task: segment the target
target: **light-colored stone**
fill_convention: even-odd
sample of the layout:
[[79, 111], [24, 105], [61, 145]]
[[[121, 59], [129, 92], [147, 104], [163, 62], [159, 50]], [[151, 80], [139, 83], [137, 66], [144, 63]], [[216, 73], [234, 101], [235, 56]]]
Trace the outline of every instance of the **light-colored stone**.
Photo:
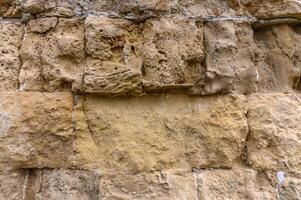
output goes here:
[[21, 62], [19, 56], [19, 48], [20, 48], [24, 32], [24, 28], [22, 24], [18, 23], [10, 22], [0, 22], [0, 90], [18, 90], [18, 77], [20, 70], [21, 66]]
[[162, 18], [158, 19], [153, 19], [147, 20], [144, 26], [143, 37], [143, 68], [142, 70], [144, 82], [144, 87], [148, 90], [157, 90], [175, 88], [189, 88], [202, 79], [202, 72], [203, 68], [202, 64], [204, 56], [203, 47], [203, 33], [202, 22], [193, 20], [183, 19], [177, 19]]
[[11, 168], [18, 168], [67, 167], [72, 166], [73, 153], [72, 144], [72, 96], [67, 93], [48, 94], [29, 92], [1, 92], [0, 101], [0, 169]]
[[54, 169], [43, 169], [41, 170], [37, 169], [33, 169], [29, 174], [27, 185], [25, 193], [25, 200], [32, 200], [30, 199], [39, 200], [96, 200], [100, 200], [99, 181], [99, 175], [93, 172], [78, 170]]
[[198, 191], [198, 200], [235, 200], [273, 200], [277, 198], [275, 190], [270, 184], [263, 173], [258, 172], [252, 169], [243, 167], [236, 167], [230, 170], [219, 169], [215, 170], [203, 170], [197, 175]]
[[[81, 89], [82, 85], [83, 65], [85, 57], [84, 48], [84, 28], [83, 21], [75, 18], [69, 19], [60, 18], [56, 26], [44, 34], [33, 33], [36, 32], [43, 32], [47, 29], [54, 26], [53, 18], [38, 20], [38, 23], [29, 23], [29, 30], [26, 34], [21, 50], [22, 67], [20, 75], [20, 90], [39, 91], [49, 91], [47, 92], [70, 90], [76, 91]], [[28, 32], [31, 30], [35, 32]]]
[[201, 86], [195, 88], [195, 93], [208, 94], [214, 94], [219, 93], [223, 94], [232, 93], [238, 93], [243, 94], [256, 92], [256, 83], [257, 75], [255, 66], [253, 61], [254, 57], [254, 50], [253, 31], [249, 23], [243, 22], [238, 22], [230, 20], [224, 21], [212, 21], [205, 23], [204, 28], [205, 45], [206, 53], [206, 58], [205, 62], [206, 66], [205, 75], [205, 80]]
[[169, 170], [165, 171], [135, 174], [127, 173], [121, 173], [105, 174], [101, 179], [101, 195], [103, 200], [123, 200], [127, 199], [136, 200], [197, 200], [197, 190], [195, 177], [193, 176], [192, 172], [187, 171], [175, 170]]
[[245, 15], [250, 15], [259, 18], [271, 18], [292, 17], [301, 17], [301, 4], [299, 0], [227, 0], [233, 9], [237, 10], [238, 14]]
[[56, 26], [58, 22], [58, 19], [55, 17], [52, 17], [48, 18], [40, 18], [32, 20], [29, 21], [28, 24], [27, 28], [29, 32], [40, 33], [44, 33], [48, 31]]
[[23, 200], [24, 198], [24, 189], [26, 186], [26, 181], [27, 183], [26, 176], [27, 178], [27, 173], [24, 169], [24, 171], [1, 171], [0, 174], [0, 199], [3, 200]]
[[235, 14], [235, 10], [231, 9], [227, 0], [179, 0], [179, 5], [180, 5], [183, 12], [187, 15], [195, 17], [221, 17], [230, 16]]
[[301, 126], [300, 122], [301, 118], [301, 96], [296, 94], [289, 95], [279, 94], [257, 94], [249, 97], [248, 100], [249, 109], [248, 114], [248, 119], [250, 131], [247, 143], [248, 156], [248, 160], [251, 165], [257, 169], [274, 170], [287, 170], [299, 172], [301, 171], [301, 133], [300, 135]]
[[120, 19], [113, 19], [105, 17], [88, 17], [85, 22], [86, 30], [86, 51], [89, 56], [86, 63], [84, 82], [84, 90], [88, 93], [97, 93], [105, 95], [124, 94], [136, 94], [140, 93], [142, 88], [141, 75], [141, 28], [136, 24], [128, 20]]
[[293, 92], [292, 89], [300, 89], [301, 87], [299, 84], [300, 80], [301, 70], [301, 49], [300, 45], [296, 45], [301, 42], [301, 32], [299, 27], [292, 27], [288, 25], [283, 24], [259, 29], [255, 31], [254, 38], [257, 46], [257, 50], [256, 67], [258, 71], [258, 88], [260, 92], [274, 91], [277, 92]]
[[248, 130], [247, 123], [245, 116], [246, 112], [246, 104], [244, 96], [230, 96], [195, 98], [182, 95], [153, 95], [155, 96], [137, 97], [104, 98], [93, 96], [87, 96], [84, 107], [88, 124], [88, 130], [92, 137], [79, 137], [79, 139], [84, 139], [89, 144], [96, 146], [97, 159], [90, 160], [81, 155], [87, 153], [85, 149], [85, 142], [81, 141], [76, 147], [77, 154], [79, 159], [79, 166], [97, 167], [105, 171], [123, 170], [124, 171], [142, 171], [166, 169], [175, 167], [188, 168], [225, 167], [231, 167], [234, 161], [240, 157], [243, 151]]

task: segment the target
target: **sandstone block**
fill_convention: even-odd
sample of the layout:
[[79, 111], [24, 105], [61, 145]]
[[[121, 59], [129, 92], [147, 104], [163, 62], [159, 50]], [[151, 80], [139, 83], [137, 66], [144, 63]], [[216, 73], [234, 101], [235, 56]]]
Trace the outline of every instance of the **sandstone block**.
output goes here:
[[174, 19], [162, 18], [160, 19], [153, 19], [147, 20], [144, 26], [143, 37], [143, 70], [142, 68], [144, 83], [144, 87], [148, 90], [157, 90], [175, 88], [190, 88], [202, 78], [202, 72], [203, 68], [202, 64], [204, 56], [203, 45], [203, 33], [202, 22], [184, 19]]
[[105, 174], [101, 179], [101, 183], [102, 199], [105, 200], [131, 199], [132, 200], [181, 200], [186, 199], [193, 200], [197, 200], [197, 190], [194, 176], [191, 172], [178, 170], [167, 170], [167, 171], [133, 174], [123, 173]]
[[19, 48], [20, 48], [24, 32], [23, 27], [20, 23], [8, 22], [0, 22], [0, 90], [18, 90], [18, 77], [20, 70], [21, 66], [21, 62], [19, 56]]
[[48, 200], [68, 199], [69, 200], [99, 200], [100, 193], [99, 188], [99, 175], [93, 172], [78, 170], [56, 169], [43, 169], [41, 170], [37, 169], [33, 169], [29, 174], [28, 180], [28, 184], [25, 191], [26, 199], [43, 200], [47, 199]]
[[207, 200], [216, 199], [227, 200], [225, 199], [242, 200], [258, 199], [265, 200], [272, 200], [277, 198], [275, 190], [270, 184], [263, 173], [258, 172], [252, 169], [239, 167], [235, 167], [234, 169], [228, 170], [219, 169], [215, 170], [204, 170], [197, 174], [198, 196], [198, 200]]
[[300, 1], [296, 0], [243, 0], [228, 0], [229, 3], [233, 9], [234, 9], [239, 13], [245, 15], [250, 15], [259, 18], [271, 18], [292, 17], [301, 17], [301, 6]]
[[66, 93], [47, 94], [28, 92], [2, 92], [0, 98], [0, 169], [12, 168], [59, 167], [71, 166], [73, 157], [71, 136], [72, 138], [72, 98], [70, 94]]
[[295, 95], [273, 94], [256, 94], [258, 95], [253, 95], [248, 98], [249, 109], [248, 113], [248, 117], [250, 132], [249, 138], [247, 143], [248, 155], [248, 162], [254, 167], [260, 169], [283, 170], [288, 170], [297, 172], [301, 172], [301, 154], [300, 156], [301, 147], [300, 132], [301, 126], [299, 121], [301, 117], [300, 112], [300, 107], [301, 99], [300, 95], [294, 94]]
[[97, 93], [106, 95], [115, 94], [135, 94], [140, 93], [142, 88], [141, 77], [141, 28], [136, 24], [130, 21], [122, 19], [115, 19], [104, 17], [88, 17], [85, 22], [86, 30], [86, 51], [89, 56], [86, 63], [84, 82], [84, 88], [86, 93]]
[[203, 1], [195, 0], [179, 0], [179, 4], [184, 11], [186, 15], [192, 16], [195, 17], [211, 17], [226, 16], [230, 16], [235, 14], [234, 10], [230, 8], [229, 2], [226, 0], [213, 0], [215, 1], [209, 0], [201, 0]]
[[298, 44], [301, 40], [300, 28], [297, 26], [291, 26], [283, 24], [263, 28], [255, 30], [254, 39], [257, 46], [257, 52], [256, 65], [258, 72], [258, 88], [260, 92], [272, 91], [285, 92], [287, 93], [292, 92], [293, 89], [300, 89], [300, 84], [299, 86], [301, 71], [301, 49]]
[[79, 19], [74, 18], [70, 19], [60, 18], [57, 23], [55, 18], [50, 18], [46, 19], [40, 19], [28, 23], [28, 30], [21, 48], [21, 58], [23, 64], [20, 75], [20, 90], [41, 91], [45, 91], [49, 92], [71, 90], [75, 91], [80, 90], [82, 86], [83, 66], [85, 54], [84, 51], [84, 27], [83, 22]]
[[253, 39], [253, 31], [249, 23], [245, 22], [240, 22], [229, 20], [226, 21], [222, 20], [217, 21], [211, 21], [204, 24], [204, 31], [206, 55], [206, 61], [205, 80], [203, 84], [195, 90], [196, 93], [207, 94], [213, 94], [220, 93], [224, 94], [231, 93], [238, 93], [243, 94], [255, 92], [256, 88], [257, 75], [255, 66], [253, 61], [254, 59], [254, 49], [255, 47]]
[[82, 154], [86, 154], [84, 142], [79, 142], [76, 149], [79, 160], [79, 166], [97, 167], [105, 171], [123, 170], [124, 171], [142, 171], [166, 169], [174, 167], [188, 168], [231, 167], [233, 163], [241, 154], [243, 150], [248, 130], [245, 116], [246, 112], [246, 103], [243, 96], [228, 96], [212, 98], [208, 97], [200, 98], [195, 98], [182, 95], [156, 95], [144, 97], [135, 97], [103, 98], [92, 96], [87, 96], [84, 106], [84, 110], [88, 124], [88, 131], [92, 134], [90, 138], [77, 136], [77, 140], [84, 139], [88, 143], [97, 147], [96, 151], [97, 159], [86, 157], [82, 158]]
[[23, 171], [16, 172], [12, 171], [1, 171], [0, 174], [0, 199], [5, 200], [23, 200], [24, 195], [23, 192], [25, 186], [26, 188], [26, 176], [27, 174], [25, 170]]

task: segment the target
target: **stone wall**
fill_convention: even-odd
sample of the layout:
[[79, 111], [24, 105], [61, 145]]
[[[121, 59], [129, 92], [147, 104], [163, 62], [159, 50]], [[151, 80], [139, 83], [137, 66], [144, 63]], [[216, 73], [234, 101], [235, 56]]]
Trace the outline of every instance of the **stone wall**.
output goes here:
[[275, 200], [301, 200], [301, 69], [301, 0], [92, 0], [0, 0], [0, 200], [221, 200]]

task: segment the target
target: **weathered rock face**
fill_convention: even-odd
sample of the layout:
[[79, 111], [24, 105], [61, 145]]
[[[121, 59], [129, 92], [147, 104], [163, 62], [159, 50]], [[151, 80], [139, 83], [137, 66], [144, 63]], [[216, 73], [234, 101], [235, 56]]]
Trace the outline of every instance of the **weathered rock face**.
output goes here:
[[[190, 98], [186, 96], [167, 96], [154, 96], [131, 98], [100, 98], [89, 96], [86, 100], [84, 106], [88, 124], [93, 140], [91, 145], [96, 145], [99, 164], [101, 168], [109, 170], [141, 171], [186, 166], [193, 168], [218, 167], [231, 167], [233, 163], [242, 153], [244, 146], [244, 141], [247, 135], [248, 128], [245, 116], [246, 112], [245, 100], [242, 96], [222, 97], [217, 99], [207, 98]], [[81, 152], [81, 146], [79, 146], [77, 151]], [[92, 159], [91, 163], [96, 163]], [[218, 144], [219, 148], [215, 148]]]
[[301, 164], [300, 151], [301, 146], [300, 135], [299, 111], [300, 103], [300, 95], [294, 95], [272, 94], [270, 95], [252, 95], [249, 99], [248, 97], [249, 109], [248, 116], [250, 128], [250, 132], [248, 144], [248, 160], [255, 168], [279, 170], [287, 170], [296, 172], [300, 172]]
[[0, 98], [0, 141], [1, 145], [0, 150], [0, 170], [11, 168], [20, 168], [65, 167], [72, 166], [73, 153], [72, 148], [72, 98], [70, 94], [66, 93], [47, 94], [27, 92], [2, 92]]
[[230, 199], [289, 200], [301, 198], [301, 128], [299, 124], [301, 107], [301, 4], [298, 0], [96, 0], [0, 0], [0, 200], [145, 200], [226, 200]]
[[21, 49], [21, 57], [23, 65], [20, 74], [20, 90], [39, 91], [47, 91], [51, 92], [55, 91], [74, 90], [79, 90], [81, 89], [83, 69], [82, 63], [84, 60], [85, 55], [84, 48], [84, 27], [82, 21], [79, 19], [72, 19], [43, 18], [31, 21], [28, 24]]

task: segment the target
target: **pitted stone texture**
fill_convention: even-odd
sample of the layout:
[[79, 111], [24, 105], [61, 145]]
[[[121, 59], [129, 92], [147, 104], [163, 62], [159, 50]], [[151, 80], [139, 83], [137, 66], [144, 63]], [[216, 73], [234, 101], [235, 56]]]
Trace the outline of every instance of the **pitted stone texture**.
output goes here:
[[250, 15], [259, 18], [271, 18], [292, 17], [301, 17], [301, 4], [299, 0], [228, 0], [228, 1], [232, 8], [236, 10], [238, 14], [245, 15]]
[[97, 93], [107, 95], [137, 94], [141, 92], [142, 87], [141, 76], [141, 42], [142, 32], [140, 27], [136, 24], [128, 20], [120, 19], [115, 19], [104, 17], [88, 17], [85, 22], [86, 30], [86, 51], [89, 56], [86, 63], [84, 82], [84, 90], [88, 93]]
[[[20, 90], [39, 91], [45, 91], [49, 92], [71, 90], [75, 91], [80, 90], [82, 86], [83, 66], [85, 56], [84, 47], [84, 28], [83, 21], [75, 18], [71, 19], [60, 18], [57, 23], [55, 18], [49, 18], [45, 19], [38, 19], [33, 22], [29, 22], [27, 31], [21, 50], [21, 58], [23, 64], [20, 75]], [[47, 33], [41, 34], [36, 32], [46, 32]]]
[[66, 200], [99, 200], [100, 193], [99, 188], [99, 175], [93, 172], [78, 170], [52, 169], [44, 169], [40, 170], [38, 169], [34, 169], [29, 173], [28, 184], [25, 191], [26, 199], [43, 200]]
[[0, 17], [11, 18], [17, 17], [21, 17], [21, 8], [16, 0], [0, 0]]
[[228, 16], [235, 15], [235, 10], [231, 9], [227, 0], [213, 0], [215, 1], [209, 0], [179, 0], [179, 4], [186, 15], [196, 17], [213, 17]]
[[300, 81], [301, 69], [301, 50], [300, 45], [296, 45], [301, 42], [301, 29], [297, 26], [295, 27], [283, 24], [284, 25], [279, 25], [260, 29], [256, 30], [254, 37], [258, 48], [257, 51], [257, 56], [256, 63], [258, 71], [259, 82], [258, 87], [261, 92], [271, 91], [286, 92], [293, 92], [292, 89], [300, 89], [301, 87], [299, 83]]
[[126, 97], [112, 98], [101, 98], [93, 96], [88, 96], [85, 102], [85, 110], [91, 138], [86, 138], [86, 144], [97, 145], [97, 160], [82, 159], [82, 151], [86, 152], [83, 140], [76, 148], [78, 153], [79, 162], [79, 166], [91, 166], [95, 165], [105, 171], [121, 170], [126, 171], [157, 170], [175, 167], [187, 168], [224, 167], [231, 167], [233, 163], [242, 153], [248, 130], [247, 123], [245, 116], [246, 112], [246, 104], [244, 96], [224, 96], [213, 98], [208, 97], [202, 98], [194, 98], [183, 95], [153, 95], [155, 96], [124, 98]]
[[101, 182], [102, 200], [117, 200], [121, 199], [142, 200], [182, 200], [186, 199], [193, 200], [197, 200], [197, 191], [196, 182], [194, 177], [192, 173], [187, 171], [173, 170], [163, 171], [158, 172], [154, 172], [133, 174], [129, 173], [120, 173], [106, 174], [101, 178]]
[[301, 172], [301, 146], [300, 131], [301, 127], [300, 123], [301, 117], [300, 113], [301, 109], [301, 96], [296, 94], [292, 95], [276, 94], [256, 94], [258, 95], [253, 95], [248, 98], [249, 109], [248, 114], [248, 119], [250, 130], [247, 145], [249, 163], [254, 167], [260, 169], [283, 170], [285, 169], [297, 172]]
[[231, 93], [238, 93], [242, 94], [251, 93], [256, 91], [256, 86], [257, 76], [255, 66], [253, 61], [254, 57], [254, 50], [253, 31], [249, 23], [243, 22], [237, 22], [230, 20], [224, 21], [213, 21], [207, 22], [204, 26], [204, 31], [206, 55], [206, 61], [205, 80], [203, 84], [195, 90], [196, 93], [207, 94], [213, 94], [220, 93], [224, 94]]
[[198, 191], [198, 199], [201, 200], [221, 199], [246, 200], [255, 200], [259, 199], [264, 200], [273, 200], [277, 198], [275, 190], [270, 184], [263, 173], [258, 172], [252, 169], [239, 167], [234, 168], [229, 170], [216, 169], [218, 170], [203, 170], [197, 175]]
[[39, 17], [52, 16], [71, 17], [77, 15], [81, 15], [82, 13], [82, 8], [80, 5], [81, 0], [29, 0], [21, 0], [21, 5], [23, 12], [30, 13]]
[[144, 83], [144, 87], [148, 90], [158, 90], [174, 88], [189, 88], [202, 79], [202, 72], [203, 68], [202, 64], [204, 56], [203, 47], [203, 32], [202, 23], [198, 21], [185, 19], [176, 19], [163, 18], [159, 19], [151, 19], [146, 22], [144, 26], [143, 37], [143, 70], [142, 68]]
[[2, 92], [0, 98], [0, 169], [10, 168], [61, 167], [67, 167], [72, 165], [72, 144], [71, 140], [72, 134], [72, 98], [70, 94], [66, 93], [47, 94], [28, 92]]
[[20, 70], [21, 66], [21, 62], [19, 56], [19, 48], [20, 48], [24, 32], [24, 28], [22, 24], [18, 23], [10, 22], [0, 22], [0, 90], [18, 90], [18, 77]]
[[109, 13], [113, 15], [118, 15], [125, 16], [125, 15], [137, 22], [147, 19], [156, 15], [167, 14], [179, 11], [179, 8], [175, 0], [147, 0], [149, 1], [141, 0], [129, 0], [125, 1], [113, 0], [96, 0], [91, 2], [87, 1], [80, 1], [84, 9], [84, 13], [90, 13], [94, 14], [103, 13]]
[[26, 178], [27, 174], [24, 169], [24, 171], [17, 172], [11, 171], [1, 171], [0, 174], [0, 199], [3, 200], [23, 200], [23, 195], [24, 189], [26, 186]]

